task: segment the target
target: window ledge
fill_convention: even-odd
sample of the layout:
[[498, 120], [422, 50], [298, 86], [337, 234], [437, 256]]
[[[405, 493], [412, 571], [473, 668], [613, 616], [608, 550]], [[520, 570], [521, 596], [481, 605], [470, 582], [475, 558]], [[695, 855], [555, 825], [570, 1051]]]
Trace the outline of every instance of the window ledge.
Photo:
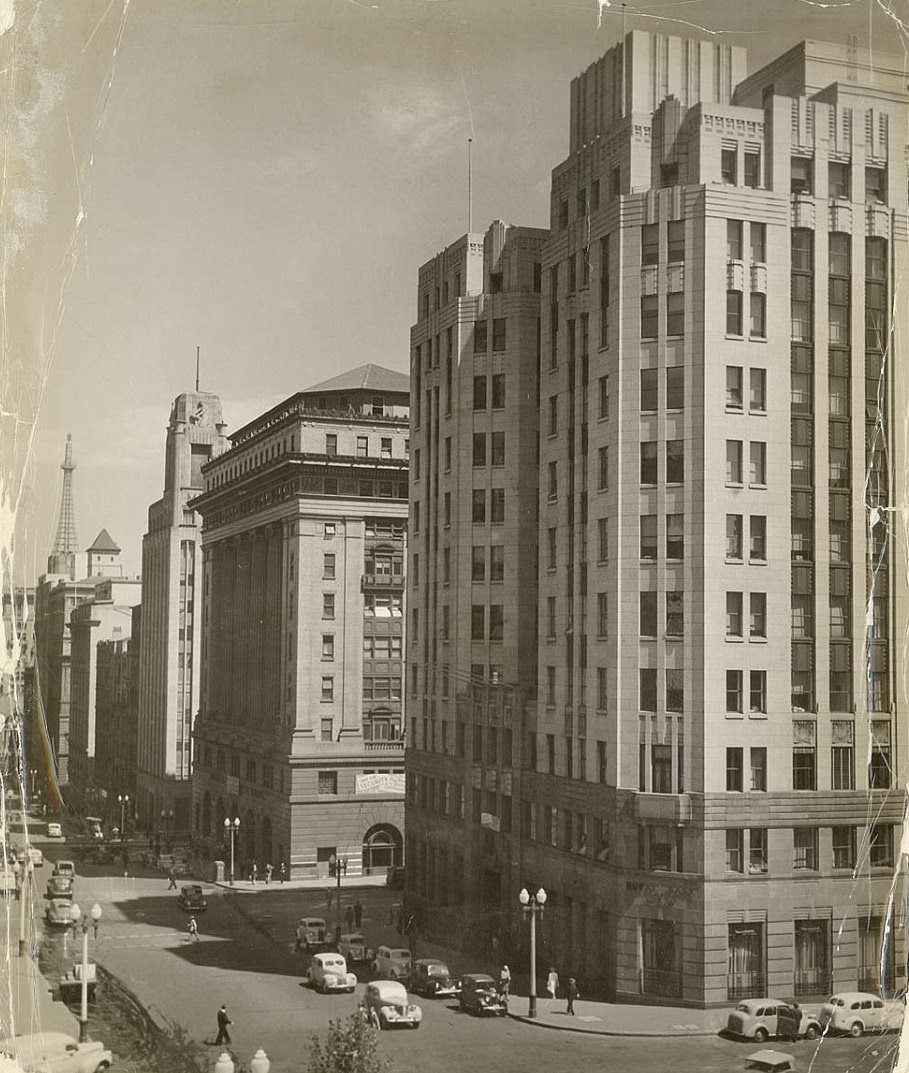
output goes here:
[[734, 712], [726, 711], [725, 715], [727, 719], [744, 719], [744, 712]]
[[748, 565], [753, 566], [767, 566], [767, 558], [759, 559], [755, 559], [749, 558]]
[[745, 560], [741, 557], [732, 557], [728, 556], [725, 558], [725, 562], [730, 565], [743, 565]]
[[743, 636], [737, 635], [730, 635], [726, 634], [725, 639], [727, 643], [743, 643], [744, 641]]
[[740, 341], [744, 341], [744, 335], [740, 333], [739, 334], [735, 333], [726, 332], [726, 338]]
[[767, 335], [759, 335], [749, 334], [749, 341], [755, 343], [767, 343]]
[[728, 488], [744, 488], [743, 482], [736, 482], [726, 481], [724, 485]]
[[730, 404], [727, 402], [725, 409], [726, 413], [731, 413], [742, 414], [744, 411], [744, 407], [741, 405]]
[[750, 482], [748, 486], [751, 489], [766, 490], [767, 486], [767, 483]]
[[765, 636], [755, 636], [751, 635], [749, 638], [749, 643], [765, 644], [768, 642], [768, 638]]

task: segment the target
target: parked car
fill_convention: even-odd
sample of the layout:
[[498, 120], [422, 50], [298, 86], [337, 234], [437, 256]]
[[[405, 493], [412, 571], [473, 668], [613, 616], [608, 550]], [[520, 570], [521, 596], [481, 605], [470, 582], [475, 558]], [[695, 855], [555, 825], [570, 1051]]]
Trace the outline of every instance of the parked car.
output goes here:
[[58, 1032], [42, 1032], [34, 1034], [16, 1036], [0, 1042], [0, 1052], [17, 1060], [25, 1073], [100, 1073], [112, 1064], [112, 1054], [101, 1041], [77, 1042], [72, 1036]]
[[75, 864], [70, 860], [58, 860], [55, 864], [52, 873], [54, 875], [59, 875], [68, 876], [74, 879], [76, 875]]
[[47, 822], [47, 838], [64, 839], [63, 829], [61, 823], [51, 822]]
[[903, 1004], [895, 1001], [885, 1002], [879, 997], [869, 993], [855, 992], [845, 992], [832, 995], [821, 1008], [819, 1018], [822, 1028], [832, 1032], [847, 1032], [857, 1038], [869, 1029], [897, 1028], [905, 1011]]
[[[67, 1003], [81, 1001], [82, 981], [82, 966], [81, 962], [75, 962], [73, 966], [59, 981], [59, 991], [62, 1000]], [[87, 997], [90, 1002], [94, 999], [97, 986], [97, 968], [94, 962], [89, 962], [86, 980]]]
[[726, 1028], [729, 1033], [762, 1043], [772, 1036], [795, 1039], [802, 1037], [813, 1039], [821, 1034], [821, 1026], [817, 1018], [806, 1013], [796, 1002], [767, 997], [742, 1001], [728, 1016]]
[[422, 1020], [422, 1008], [409, 1002], [407, 992], [403, 984], [395, 980], [377, 980], [367, 984], [363, 1001], [363, 1006], [369, 1019], [375, 1027], [381, 1030], [397, 1025], [408, 1025], [414, 1029], [418, 1028]]
[[507, 1015], [507, 1003], [498, 990], [496, 983], [492, 977], [482, 972], [462, 975], [460, 983], [459, 1006], [466, 1012], [479, 1016], [488, 1014], [503, 1016]]
[[416, 959], [413, 965], [413, 971], [410, 983], [411, 990], [425, 996], [438, 998], [457, 995], [459, 990], [458, 982], [453, 980], [446, 964], [440, 960], [432, 958]]
[[67, 926], [75, 922], [72, 913], [72, 899], [71, 898], [54, 898], [49, 901], [45, 911], [45, 918], [48, 925]]
[[207, 901], [204, 895], [201, 885], [192, 884], [182, 886], [177, 897], [178, 904], [182, 909], [190, 911], [203, 911], [207, 909]]
[[745, 1070], [754, 1073], [793, 1073], [797, 1068], [793, 1057], [783, 1052], [768, 1050], [764, 1050], [751, 1055], [746, 1059]]
[[405, 948], [394, 948], [382, 945], [378, 947], [372, 965], [372, 970], [376, 975], [394, 980], [399, 979], [408, 979], [411, 971], [412, 954], [410, 950]]
[[330, 991], [346, 991], [352, 993], [356, 987], [357, 979], [356, 975], [348, 971], [346, 961], [340, 953], [318, 953], [313, 955], [307, 974], [308, 981], [313, 989], [326, 993]]
[[327, 927], [324, 919], [316, 917], [305, 917], [298, 920], [295, 931], [295, 944], [298, 951], [305, 950], [313, 953], [312, 947], [316, 944], [323, 944], [327, 942]]
[[46, 893], [45, 897], [50, 898], [73, 898], [74, 882], [71, 876], [63, 875], [52, 875], [47, 882]]
[[350, 963], [368, 962], [374, 959], [375, 955], [373, 950], [367, 948], [364, 936], [358, 933], [345, 933], [340, 936], [338, 950]]

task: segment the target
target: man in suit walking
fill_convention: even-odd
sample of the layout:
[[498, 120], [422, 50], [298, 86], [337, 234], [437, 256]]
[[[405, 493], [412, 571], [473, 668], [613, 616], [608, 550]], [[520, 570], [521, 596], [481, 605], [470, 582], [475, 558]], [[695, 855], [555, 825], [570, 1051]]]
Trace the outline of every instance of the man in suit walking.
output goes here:
[[231, 1040], [229, 1031], [229, 1027], [232, 1023], [228, 1016], [225, 1003], [221, 1005], [217, 1015], [218, 1027], [218, 1033], [214, 1044], [219, 1045], [223, 1043], [230, 1044]]

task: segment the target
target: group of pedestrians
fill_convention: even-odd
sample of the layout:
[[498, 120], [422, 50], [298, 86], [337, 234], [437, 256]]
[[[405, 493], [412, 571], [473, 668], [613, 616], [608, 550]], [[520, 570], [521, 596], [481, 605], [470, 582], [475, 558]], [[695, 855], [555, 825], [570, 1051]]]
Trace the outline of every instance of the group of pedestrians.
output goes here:
[[345, 911], [345, 919], [348, 932], [352, 931], [353, 928], [360, 929], [362, 921], [362, 905], [359, 899], [353, 904], [348, 904]]
[[[259, 878], [259, 869], [257, 861], [253, 861], [249, 866], [247, 873], [249, 881], [255, 886]], [[269, 861], [264, 868], [264, 881], [266, 885], [270, 885], [272, 881], [275, 871], [274, 867]], [[278, 869], [278, 880], [283, 884], [287, 879], [287, 870], [285, 861], [281, 860]]]
[[[565, 995], [567, 1002], [566, 1015], [575, 1016], [574, 1002], [579, 996], [576, 979], [570, 975], [565, 990]], [[558, 974], [554, 967], [551, 967], [547, 977], [546, 989], [553, 1003], [557, 1001], [557, 995], [560, 983]]]

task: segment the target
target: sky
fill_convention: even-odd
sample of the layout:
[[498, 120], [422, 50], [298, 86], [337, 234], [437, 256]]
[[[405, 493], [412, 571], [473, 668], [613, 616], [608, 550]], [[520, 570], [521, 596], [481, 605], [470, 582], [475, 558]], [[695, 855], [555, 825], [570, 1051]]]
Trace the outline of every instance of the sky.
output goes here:
[[281, 399], [341, 370], [370, 361], [406, 372], [418, 266], [466, 231], [466, 139], [473, 138], [474, 230], [497, 218], [530, 226], [548, 225], [550, 171], [567, 155], [570, 80], [620, 39], [623, 28], [655, 30], [745, 46], [751, 71], [807, 36], [903, 55], [909, 0], [763, 0], [667, 0], [623, 5], [602, 0], [61, 0], [0, 0], [0, 120], [6, 133], [0, 207], [3, 232], [0, 343], [0, 543], [15, 531], [15, 575], [31, 583], [44, 570], [54, 537], [66, 433], [74, 437], [77, 530], [83, 549], [104, 526], [121, 546], [126, 571], [138, 573], [148, 505], [162, 494], [165, 432], [171, 401], [194, 383], [196, 346], [201, 347], [201, 387], [219, 394], [230, 432]]

